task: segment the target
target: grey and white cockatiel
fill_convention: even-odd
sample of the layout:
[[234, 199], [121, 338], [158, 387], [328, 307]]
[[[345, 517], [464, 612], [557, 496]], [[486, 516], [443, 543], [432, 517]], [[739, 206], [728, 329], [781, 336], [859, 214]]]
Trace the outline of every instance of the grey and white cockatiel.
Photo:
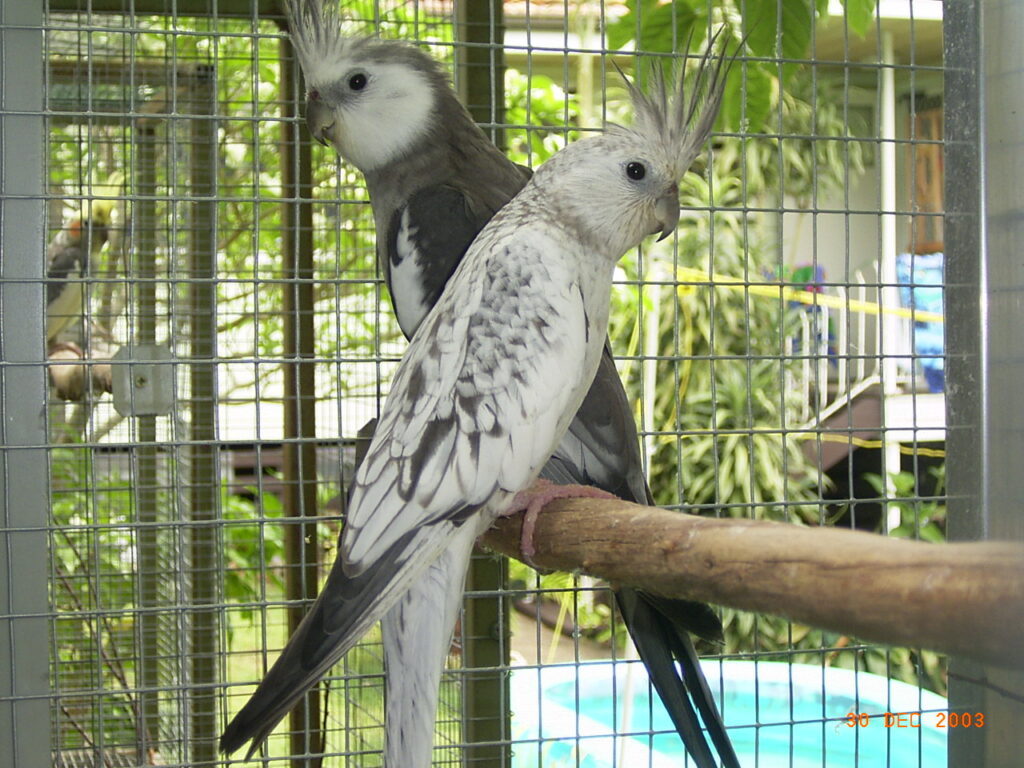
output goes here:
[[[222, 748], [231, 752], [253, 737], [255, 748], [297, 700], [381, 616], [387, 672], [387, 766], [429, 765], [439, 681], [461, 597], [467, 562], [476, 536], [539, 474], [555, 482], [593, 484], [629, 500], [648, 502], [632, 414], [603, 338], [607, 321], [608, 288], [613, 260], [647, 233], [632, 228], [620, 250], [616, 237], [592, 245], [594, 234], [622, 204], [615, 194], [595, 197], [590, 219], [568, 205], [573, 188], [555, 171], [540, 172], [513, 214], [502, 215], [473, 250], [436, 313], [417, 331], [477, 233], [528, 181], [529, 172], [507, 160], [485, 137], [456, 98], [439, 66], [422, 51], [398, 42], [343, 37], [337, 17], [312, 2], [291, 4], [291, 30], [309, 86], [307, 121], [315, 137], [331, 144], [366, 175], [378, 233], [378, 250], [401, 327], [413, 339], [367, 459], [357, 477], [339, 557], [316, 604], [261, 685], [221, 738]], [[699, 767], [716, 765], [693, 707], [698, 707], [725, 765], [737, 764], [685, 629], [713, 636], [721, 629], [707, 607], [619, 589], [616, 598], [658, 690]], [[704, 73], [708, 98], [700, 114], [696, 97], [670, 114], [636, 94], [641, 128], [635, 135], [615, 129], [606, 141], [630, 136], [663, 149], [661, 177], [672, 176], [647, 212], [673, 230], [679, 209], [674, 186], [704, 141], [717, 111], [723, 77], [721, 60]], [[582, 246], [603, 273], [583, 291], [578, 278]], [[585, 332], [565, 334], [566, 307], [585, 308]], [[545, 235], [516, 237], [506, 230], [537, 215], [529, 230]], [[627, 179], [630, 190], [653, 189], [653, 179]], [[559, 250], [559, 237], [566, 238], [566, 251], [548, 265], [547, 250]], [[401, 409], [418, 425], [413, 438], [402, 425]], [[540, 217], [538, 199], [562, 201]], [[676, 146], [678, 167], [667, 160], [668, 146]], [[365, 555], [357, 543], [377, 542]], [[553, 159], [555, 169], [578, 161]], [[658, 115], [676, 123], [657, 125]]]
[[54, 237], [47, 250], [46, 291], [46, 339], [48, 344], [55, 342], [60, 333], [83, 318], [85, 293], [84, 280], [88, 273], [90, 258], [99, 252], [108, 239], [106, 208], [101, 215], [97, 204], [92, 218], [76, 217]]

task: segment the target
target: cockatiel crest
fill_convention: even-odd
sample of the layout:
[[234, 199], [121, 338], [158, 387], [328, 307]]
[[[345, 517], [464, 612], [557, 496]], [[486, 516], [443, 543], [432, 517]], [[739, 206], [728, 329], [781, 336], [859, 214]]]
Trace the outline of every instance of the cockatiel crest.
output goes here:
[[585, 236], [594, 253], [607, 253], [608, 258], [616, 259], [646, 235], [660, 232], [662, 238], [669, 236], [679, 221], [678, 183], [707, 140], [719, 109], [728, 68], [732, 60], [723, 50], [716, 54], [721, 31], [712, 38], [693, 78], [687, 78], [684, 66], [679, 68], [671, 87], [659, 67], [653, 68], [647, 93], [628, 77], [624, 77], [636, 116], [629, 126], [609, 124], [604, 134], [582, 139], [566, 147], [537, 170], [531, 186], [562, 221]]
[[289, 23], [289, 36], [299, 55], [302, 68], [308, 80], [322, 80], [336, 75], [334, 69], [338, 62], [350, 57], [352, 48], [374, 43], [373, 39], [359, 34], [357, 30], [347, 30], [345, 21], [339, 12], [337, 2], [325, 2], [321, 0], [287, 0], [285, 9]]
[[651, 67], [651, 78], [647, 93], [623, 74], [634, 111], [634, 117], [631, 126], [609, 125], [608, 133], [623, 133], [629, 138], [650, 141], [652, 137], [659, 137], [671, 166], [673, 175], [679, 178], [689, 169], [709, 134], [718, 115], [725, 81], [732, 59], [726, 55], [724, 47], [721, 55], [712, 60], [724, 27], [712, 35], [691, 83], [686, 76], [686, 54], [677, 68], [675, 90], [671, 94], [662, 67], [656, 64]]

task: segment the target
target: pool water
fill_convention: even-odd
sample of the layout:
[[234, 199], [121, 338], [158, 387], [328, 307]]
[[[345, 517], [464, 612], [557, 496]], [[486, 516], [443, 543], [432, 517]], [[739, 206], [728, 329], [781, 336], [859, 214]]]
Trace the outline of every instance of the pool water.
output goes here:
[[[941, 768], [947, 765], [945, 728], [938, 728], [937, 711], [946, 711], [946, 699], [910, 685], [868, 673], [809, 665], [764, 662], [703, 662], [703, 670], [718, 702], [741, 765], [762, 768], [873, 768], [877, 766]], [[594, 662], [583, 664], [514, 670], [512, 680], [513, 738], [520, 742], [514, 749], [513, 768], [642, 768], [683, 767], [685, 751], [657, 695], [651, 696], [644, 666], [637, 662]], [[898, 717], [884, 713], [922, 713]], [[861, 716], [851, 725], [851, 713]], [[668, 732], [648, 737], [651, 731]]]

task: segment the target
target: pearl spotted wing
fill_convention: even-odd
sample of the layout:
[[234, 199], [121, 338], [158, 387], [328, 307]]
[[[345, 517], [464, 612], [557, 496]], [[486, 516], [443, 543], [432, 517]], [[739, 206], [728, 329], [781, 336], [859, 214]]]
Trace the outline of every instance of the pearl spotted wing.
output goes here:
[[402, 537], [422, 526], [456, 527], [485, 507], [496, 513], [506, 498], [531, 484], [546, 461], [587, 389], [584, 355], [589, 328], [583, 298], [575, 278], [543, 255], [559, 245], [550, 238], [513, 229], [475, 244], [432, 313], [423, 322], [397, 372], [371, 447], [356, 477], [342, 541], [342, 554], [348, 575], [359, 574]]

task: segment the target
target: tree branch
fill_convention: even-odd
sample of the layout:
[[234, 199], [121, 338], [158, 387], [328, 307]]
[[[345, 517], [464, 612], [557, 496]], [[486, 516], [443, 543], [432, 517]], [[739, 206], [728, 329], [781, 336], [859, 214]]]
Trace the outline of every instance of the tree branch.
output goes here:
[[[933, 649], [1004, 667], [1024, 668], [1020, 647], [1024, 631], [1024, 544], [1005, 542], [930, 544], [847, 530], [748, 520], [706, 518], [613, 500], [568, 499], [551, 502], [537, 520], [534, 563], [538, 568], [584, 572], [618, 584], [641, 588], [661, 595], [717, 603], [745, 610], [781, 615], [795, 621], [881, 643]], [[500, 520], [480, 541], [498, 552], [520, 559], [521, 514]]]

